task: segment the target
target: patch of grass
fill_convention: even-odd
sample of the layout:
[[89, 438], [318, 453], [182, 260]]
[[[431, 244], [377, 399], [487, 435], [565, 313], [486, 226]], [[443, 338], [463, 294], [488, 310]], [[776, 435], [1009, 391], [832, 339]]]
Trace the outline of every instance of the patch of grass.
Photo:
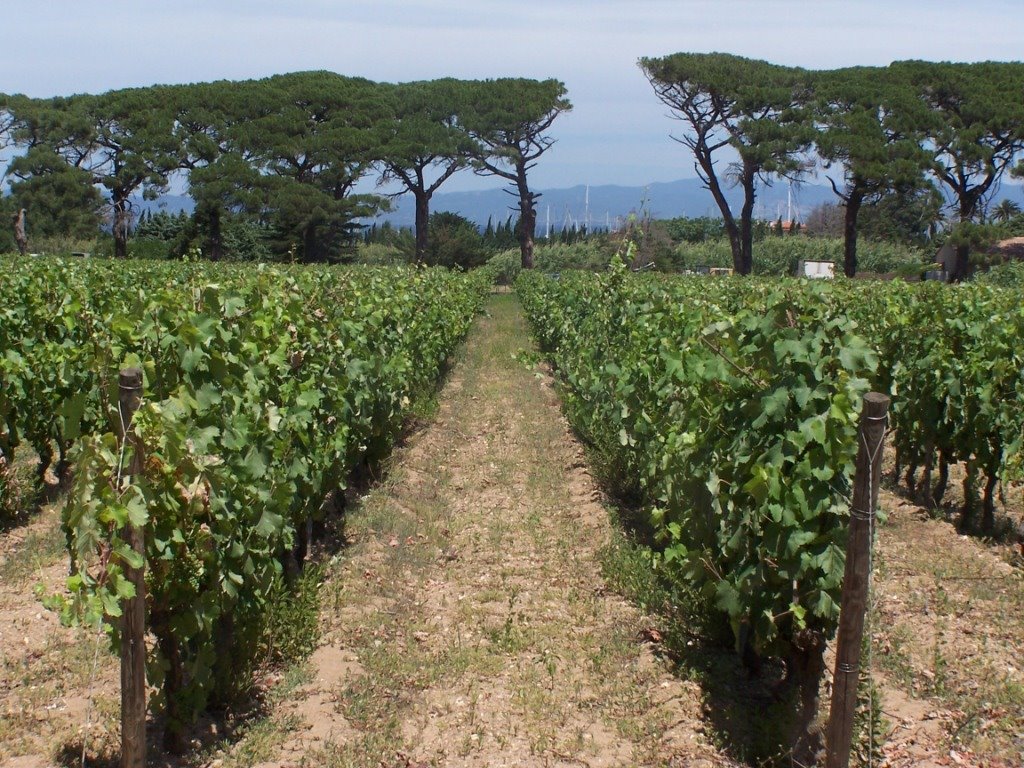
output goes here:
[[314, 673], [307, 661], [302, 661], [294, 664], [285, 669], [279, 681], [266, 693], [266, 701], [271, 704], [287, 701], [296, 690], [314, 681]]
[[[66, 733], [52, 745], [51, 754], [54, 763], [69, 768], [78, 768], [84, 764], [98, 768], [114, 768], [119, 765], [120, 741], [120, 698], [115, 696], [104, 696], [96, 698], [89, 720], [88, 730], [71, 734]], [[77, 723], [80, 727], [85, 723]]]
[[[886, 631], [887, 641], [881, 649], [876, 648], [873, 657], [874, 662], [891, 678], [902, 688], [908, 692], [913, 691], [916, 677], [914, 669], [907, 651], [911, 633], [907, 626], [892, 626]], [[876, 615], [872, 620], [872, 626], [884, 626], [880, 616]]]
[[308, 759], [311, 764], [328, 768], [398, 768], [410, 765], [407, 761], [402, 761], [400, 748], [401, 740], [397, 721], [391, 720], [377, 724], [374, 730], [361, 733], [354, 739], [340, 744], [328, 743], [321, 749], [308, 752]]
[[940, 625], [935, 634], [931, 654], [931, 674], [927, 688], [931, 695], [941, 697], [948, 693], [950, 684], [949, 668], [949, 660], [943, 649], [943, 642], [944, 628]]
[[29, 517], [31, 512], [42, 497], [43, 488], [36, 470], [38, 460], [33, 454], [30, 458], [23, 450], [14, 461], [10, 462], [0, 454], [0, 532], [24, 523]]
[[663, 580], [659, 579], [653, 567], [651, 550], [633, 541], [621, 529], [616, 528], [611, 541], [601, 554], [602, 573], [609, 587], [629, 599], [644, 612], [664, 613], [671, 604], [672, 593]]
[[[407, 467], [397, 474], [389, 470], [382, 481], [376, 485], [370, 493], [358, 500], [348, 512], [347, 528], [357, 541], [379, 540], [387, 545], [388, 571], [400, 572], [407, 568], [422, 569], [436, 558], [438, 548], [444, 546], [450, 515], [448, 495], [452, 476], [446, 466]], [[406, 456], [400, 453], [392, 460], [405, 460]], [[409, 471], [414, 475], [415, 482], [410, 481]]]
[[320, 637], [321, 590], [325, 569], [323, 565], [311, 565], [306, 568], [293, 584], [289, 585], [282, 580], [277, 583], [271, 592], [263, 622], [263, 656], [269, 663], [291, 665], [306, 659], [317, 648]]
[[[885, 734], [888, 732], [889, 724], [883, 715], [881, 692], [870, 674], [860, 674], [858, 681], [858, 693], [857, 706], [854, 717], [853, 728], [851, 757], [853, 764], [867, 766], [881, 763], [884, 757]], [[869, 637], [866, 632], [862, 639], [862, 658], [866, 660], [870, 642]]]
[[1024, 711], [1024, 685], [1021, 681], [1018, 661], [1024, 646], [1021, 618], [1024, 613], [1024, 594], [1020, 573], [1004, 564], [996, 553], [947, 529], [943, 523], [896, 517], [892, 526], [881, 533], [876, 584], [888, 609], [883, 617], [878, 611], [872, 613], [872, 626], [877, 627], [873, 659], [886, 673], [891, 682], [913, 696], [925, 697], [957, 717], [948, 735], [951, 743], [984, 759], [1019, 760], [1022, 750], [1020, 713]]
[[[790, 698], [796, 693], [783, 688], [774, 672], [774, 660], [766, 660], [766, 670], [756, 679], [749, 676], [734, 650], [732, 631], [702, 595], [658, 569], [653, 551], [619, 528], [602, 554], [602, 571], [609, 586], [632, 601], [652, 618], [656, 627], [649, 630], [659, 644], [660, 652], [672, 661], [677, 676], [699, 683], [708, 722], [708, 737], [717, 748], [742, 762], [760, 766], [789, 765], [787, 737], [796, 708]], [[618, 726], [620, 731], [633, 722], [625, 717]]]
[[278, 746], [287, 740], [289, 733], [301, 725], [295, 716], [275, 717], [267, 714], [268, 707], [287, 701], [297, 689], [313, 680], [313, 672], [307, 663], [299, 662], [287, 667], [276, 684], [266, 691], [264, 701], [251, 711], [242, 714], [237, 718], [218, 723], [218, 728], [226, 727], [226, 735], [194, 755], [190, 762], [196, 765], [209, 764], [216, 758], [220, 759], [224, 768], [239, 768], [272, 758], [275, 754]]
[[[83, 717], [70, 722], [67, 712], [67, 699], [88, 700], [87, 711], [92, 724], [86, 738], [87, 754], [106, 755], [115, 741], [119, 710], [109, 702], [117, 697], [106, 696], [108, 672], [117, 662], [112, 656], [105, 635], [84, 631], [46, 630], [45, 636], [33, 635], [24, 647], [18, 639], [0, 652], [0, 754], [38, 754], [43, 750], [59, 762], [62, 751], [81, 753]], [[30, 621], [37, 621], [41, 617], [24, 617]], [[45, 615], [45, 609], [39, 604], [38, 612]]]
[[287, 740], [289, 732], [299, 728], [300, 722], [294, 715], [278, 718], [260, 718], [246, 724], [232, 736], [237, 740], [234, 747], [222, 758], [221, 768], [248, 768], [258, 763], [269, 761], [275, 756], [279, 747]]
[[254, 696], [259, 694], [255, 681], [267, 670], [287, 670], [301, 664], [318, 646], [320, 638], [321, 587], [325, 568], [312, 563], [290, 584], [282, 575], [276, 578], [263, 606], [244, 612], [238, 611], [222, 617], [215, 630], [215, 642], [223, 641], [230, 644], [231, 651], [216, 666], [214, 673], [216, 679], [214, 699], [217, 705], [231, 709], [249, 707]]
[[60, 521], [60, 514], [55, 507], [44, 512], [45, 517], [31, 527], [21, 544], [12, 549], [0, 562], [0, 582], [11, 588], [24, 588], [41, 570], [67, 558], [65, 537]]
[[667, 645], [680, 644], [684, 647], [692, 647], [695, 640], [717, 644], [729, 645], [733, 641], [731, 631], [705, 597], [678, 580], [672, 579], [655, 565], [655, 552], [637, 541], [620, 527], [615, 527], [609, 544], [601, 553], [602, 573], [609, 587], [624, 596], [646, 613], [656, 616], [659, 624], [667, 630]]
[[516, 608], [516, 604], [519, 594], [518, 588], [512, 587], [503, 591], [507, 596], [507, 610], [504, 621], [500, 627], [492, 627], [487, 629], [487, 634], [492, 644], [503, 653], [514, 655], [529, 647], [530, 643], [527, 634], [522, 626], [524, 614]]
[[395, 697], [378, 685], [376, 680], [369, 676], [364, 676], [346, 686], [341, 692], [340, 703], [341, 710], [346, 719], [356, 727], [362, 730], [379, 727], [381, 723], [393, 721], [395, 711]]

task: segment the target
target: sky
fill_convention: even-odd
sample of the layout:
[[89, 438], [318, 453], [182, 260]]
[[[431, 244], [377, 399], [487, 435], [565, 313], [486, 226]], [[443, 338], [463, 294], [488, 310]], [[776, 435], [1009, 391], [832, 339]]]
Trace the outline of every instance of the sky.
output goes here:
[[[392, 82], [450, 77], [473, 79], [503, 77], [556, 78], [565, 82], [574, 110], [558, 119], [550, 132], [557, 140], [533, 172], [531, 185], [539, 189], [602, 184], [642, 185], [694, 176], [692, 157], [670, 135], [681, 126], [670, 119], [636, 64], [640, 57], [684, 52], [723, 52], [813, 69], [858, 65], [884, 65], [899, 59], [957, 60], [1021, 60], [1024, 20], [1020, 0], [620, 0], [336, 0], [105, 0], [100, 5], [73, 0], [6, 0], [0, 59], [0, 92], [49, 96], [155, 84], [255, 78], [286, 72], [320, 69]], [[495, 187], [497, 182], [464, 172], [445, 183], [446, 192]]]

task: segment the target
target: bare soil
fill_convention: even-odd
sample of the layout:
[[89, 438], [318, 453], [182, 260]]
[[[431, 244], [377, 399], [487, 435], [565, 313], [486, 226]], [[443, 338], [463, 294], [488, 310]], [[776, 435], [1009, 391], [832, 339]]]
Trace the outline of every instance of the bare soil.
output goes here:
[[119, 680], [117, 660], [110, 655], [105, 639], [61, 626], [57, 616], [42, 605], [40, 596], [61, 591], [67, 576], [67, 558], [59, 522], [59, 509], [51, 504], [25, 525], [6, 532], [0, 540], [0, 673], [0, 766], [27, 768], [81, 760], [83, 745], [87, 758], [109, 757], [116, 750], [118, 735]]
[[928, 511], [892, 493], [883, 491], [879, 503], [888, 520], [880, 526], [875, 559], [871, 656], [869, 665], [882, 691], [886, 766], [968, 765], [973, 766], [1024, 766], [1024, 579], [1024, 571], [1010, 562], [1014, 558], [1012, 548], [958, 533], [952, 522], [934, 518]]

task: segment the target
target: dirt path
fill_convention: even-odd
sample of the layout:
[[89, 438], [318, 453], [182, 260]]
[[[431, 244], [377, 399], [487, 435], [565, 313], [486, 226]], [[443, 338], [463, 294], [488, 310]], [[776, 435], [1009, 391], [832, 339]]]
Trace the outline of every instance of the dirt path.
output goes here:
[[888, 766], [1015, 766], [1024, 764], [1024, 602], [1024, 572], [1000, 556], [1009, 554], [1009, 547], [994, 547], [974, 537], [959, 535], [951, 523], [933, 518], [926, 510], [887, 491], [879, 499], [888, 521], [880, 528], [875, 558], [872, 668], [881, 689], [886, 743], [883, 750]]
[[226, 758], [225, 764], [367, 766], [714, 766], [728, 764], [706, 741], [700, 722], [699, 689], [668, 674], [643, 641], [640, 615], [622, 599], [607, 592], [601, 580], [600, 551], [610, 537], [609, 517], [561, 413], [550, 383], [512, 358], [518, 349], [529, 346], [526, 327], [514, 296], [494, 297], [489, 315], [479, 321], [442, 395], [436, 419], [397, 454], [393, 473], [350, 518], [348, 534], [353, 543], [326, 583], [326, 640], [313, 658], [308, 681], [291, 692], [266, 729]]
[[31, 522], [0, 537], [0, 727], [0, 767], [5, 768], [42, 768], [53, 764], [52, 755], [71, 760], [80, 753], [84, 738], [88, 755], [109, 754], [117, 746], [118, 702], [118, 662], [110, 656], [105, 639], [61, 626], [56, 614], [44, 608], [36, 593], [60, 592], [67, 575], [67, 558], [58, 507], [51, 505], [44, 508]]

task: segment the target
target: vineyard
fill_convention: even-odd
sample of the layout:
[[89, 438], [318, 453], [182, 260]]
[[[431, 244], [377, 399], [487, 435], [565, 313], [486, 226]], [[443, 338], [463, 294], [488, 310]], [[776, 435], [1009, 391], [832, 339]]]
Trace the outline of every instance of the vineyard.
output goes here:
[[[147, 625], [157, 639], [153, 670], [159, 670], [168, 720], [168, 745], [180, 744], [182, 732], [211, 699], [227, 698], [246, 669], [246, 638], [259, 624], [263, 605], [288, 568], [296, 569], [310, 548], [313, 526], [356, 468], [384, 457], [412, 401], [432, 387], [446, 358], [465, 334], [489, 284], [480, 274], [468, 278], [442, 270], [359, 270], [239, 268], [48, 260], [36, 262], [5, 262], [0, 331], [0, 448], [7, 463], [29, 447], [40, 457], [40, 475], [54, 463], [60, 476], [74, 458], [74, 482], [63, 518], [73, 563], [69, 598], [54, 597], [66, 620], [104, 626], [117, 644], [122, 601], [136, 592], [125, 576], [125, 569], [145, 566], [148, 598]], [[143, 368], [145, 404], [133, 420], [144, 460], [130, 484], [123, 481], [133, 457], [125, 454], [118, 371], [131, 363]], [[129, 524], [146, 530], [143, 553], [134, 551], [124, 534]]]
[[[896, 447], [896, 474], [930, 506], [945, 495], [951, 464], [967, 466], [961, 528], [995, 532], [995, 491], [1002, 481], [1019, 480], [1024, 421], [1024, 356], [1019, 347], [1024, 320], [1017, 292], [977, 286], [946, 287], [897, 283], [830, 284], [697, 280], [632, 275], [620, 265], [605, 274], [521, 275], [518, 288], [535, 333], [559, 374], [567, 416], [597, 455], [604, 475], [625, 498], [635, 498], [648, 511], [657, 547], [653, 566], [703, 594], [728, 620], [745, 663], [756, 672], [764, 657], [783, 656], [803, 690], [800, 705], [808, 722], [814, 715], [825, 644], [836, 628], [861, 400], [869, 389], [893, 394], [890, 427]], [[974, 520], [979, 476], [985, 475], [981, 522]]]
[[[0, 768], [120, 767], [597, 768], [632, 766], [850, 767], [1024, 766], [1024, 305], [1024, 214], [1010, 179], [1024, 177], [1024, 62], [1000, 61], [1014, 37], [978, 9], [922, 26], [892, 10], [895, 61], [882, 67], [862, 34], [882, 29], [850, 8], [808, 68], [808, 25], [756, 38], [786, 40], [787, 65], [747, 57], [727, 25], [693, 25], [688, 4], [624, 4], [583, 24], [562, 22], [557, 2], [536, 18], [462, 9], [286, 10], [252, 3], [221, 25], [210, 10], [155, 22], [143, 12], [118, 15], [118, 42], [148, 41], [117, 67], [94, 54], [63, 68], [54, 52], [78, 53], [95, 20], [12, 13], [10, 92], [0, 99], [0, 384]], [[668, 118], [685, 164], [661, 154], [654, 134], [608, 130], [608, 113], [635, 101], [613, 55], [583, 57], [606, 72], [579, 99], [576, 129], [561, 128], [574, 108], [566, 82], [501, 72], [521, 55], [523, 28], [629, 52]], [[274, 29], [254, 54], [297, 47], [316, 69], [225, 80], [231, 46], [265, 17]], [[678, 27], [741, 52], [643, 54], [650, 37], [623, 30]], [[330, 71], [334, 63], [379, 59], [400, 42], [395, 83]], [[613, 163], [538, 167], [572, 135]], [[154, 29], [176, 20], [181, 51], [152, 65]], [[911, 41], [914, 57], [981, 46], [987, 61], [900, 60]], [[418, 47], [466, 58], [454, 78], [410, 53]], [[567, 46], [532, 44], [530, 56], [559, 60]], [[508, 208], [477, 184], [502, 184]], [[630, 192], [615, 180], [660, 179]], [[164, 84], [124, 83], [151, 70]], [[479, 180], [449, 195], [457, 174]], [[348, 28], [364, 47], [336, 44]]]
[[[681, 508], [709, 510], [717, 520], [724, 510], [759, 509], [776, 518], [793, 510], [812, 520], [846, 492], [860, 397], [868, 388], [893, 395], [891, 429], [896, 451], [896, 473], [929, 504], [941, 501], [947, 490], [951, 464], [966, 466], [962, 527], [994, 533], [995, 494], [1002, 481], [1020, 480], [1024, 431], [1024, 355], [1019, 346], [1024, 320], [1018, 291], [968, 284], [951, 290], [936, 284], [878, 283], [803, 284], [768, 281], [743, 283], [638, 277], [619, 270], [603, 276], [568, 274], [553, 279], [530, 275], [521, 278], [520, 291], [537, 335], [566, 381], [567, 406], [577, 427], [594, 442], [629, 492], [638, 492], [666, 518], [666, 533], [675, 538], [681, 528], [669, 522]], [[823, 593], [810, 590], [823, 616], [831, 610]], [[775, 630], [765, 625], [754, 634], [765, 641], [774, 637]], [[974, 519], [978, 491], [983, 479], [981, 520]], [[798, 482], [791, 487], [779, 480], [780, 466]], [[737, 525], [725, 525], [720, 533], [731, 536]], [[822, 530], [832, 530], [835, 522], [825, 519]], [[680, 488], [681, 477], [697, 486]], [[732, 521], [748, 528], [750, 519]], [[713, 541], [697, 538], [705, 548]]]
[[[430, 391], [483, 306], [495, 274], [416, 268], [246, 267], [215, 264], [4, 259], [0, 303], [0, 493], [13, 465], [38, 458], [38, 475], [69, 479], [61, 521], [72, 566], [67, 588], [45, 597], [66, 623], [102, 628], [118, 648], [125, 602], [136, 594], [129, 572], [144, 568], [150, 682], [157, 687], [167, 748], [186, 750], [189, 730], [205, 710], [236, 698], [250, 680], [272, 596], [300, 587], [324, 520], [343, 508], [347, 484], [388, 455], [414, 404]], [[869, 389], [892, 395], [889, 428], [901, 490], [931, 507], [948, 495], [951, 477], [963, 477], [962, 531], [997, 533], [996, 501], [1021, 477], [1024, 427], [1024, 311], [1014, 290], [979, 285], [725, 280], [632, 273], [619, 262], [604, 273], [521, 274], [515, 287], [535, 337], [552, 366], [562, 408], [608, 488], [644, 514], [652, 546], [645, 566], [716, 611], [747, 668], [755, 675], [781, 658], [792, 693], [793, 733], [782, 738], [814, 758], [810, 724], [818, 715], [826, 652], [838, 625], [860, 413]], [[508, 614], [484, 634], [488, 646], [511, 654], [529, 634], [514, 606], [521, 591], [504, 573], [494, 591]], [[515, 418], [473, 394], [463, 407], [487, 412], [490, 426], [459, 428], [451, 439], [517, 430]], [[142, 406], [126, 424], [122, 369], [142, 370]], [[390, 539], [395, 552], [428, 536], [419, 527]], [[552, 679], [561, 660], [546, 642], [540, 653]], [[363, 642], [359, 621], [337, 630], [354, 643]], [[442, 542], [443, 563], [471, 557]], [[448, 537], [455, 526], [446, 508], [435, 526]], [[466, 566], [481, 580], [495, 574], [480, 562]], [[417, 628], [415, 643], [430, 648], [430, 634]], [[514, 513], [540, 527], [533, 510]]]

